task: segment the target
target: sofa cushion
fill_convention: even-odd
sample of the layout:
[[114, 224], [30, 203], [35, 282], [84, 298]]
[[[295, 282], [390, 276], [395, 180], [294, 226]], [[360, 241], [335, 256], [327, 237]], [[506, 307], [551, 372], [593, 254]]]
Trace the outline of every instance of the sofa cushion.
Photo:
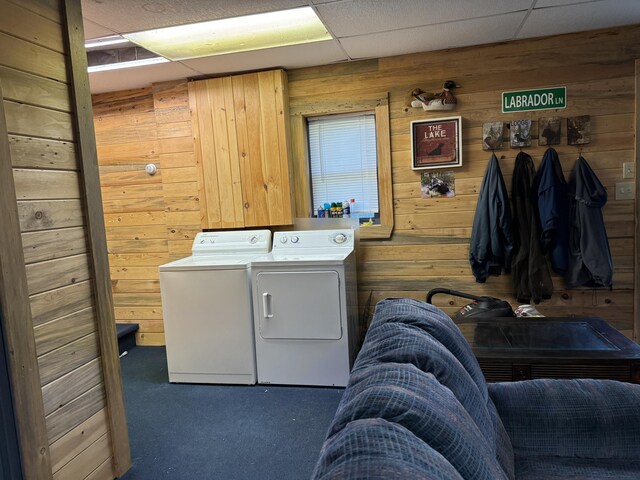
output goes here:
[[570, 457], [542, 456], [530, 456], [516, 457], [516, 479], [521, 480], [636, 480], [640, 478], [640, 460], [598, 459], [589, 459]]
[[[495, 452], [496, 457], [509, 478], [514, 478], [514, 457], [509, 438], [500, 418], [488, 395], [485, 380], [474, 355], [457, 326], [442, 312], [435, 307], [409, 299], [386, 299], [377, 304], [374, 318], [352, 372], [349, 387], [345, 393], [347, 398], [352, 390], [357, 391], [356, 386], [361, 376], [359, 369], [378, 363], [402, 363], [414, 365], [422, 371], [431, 373], [444, 385], [451, 390], [476, 423]], [[466, 366], [462, 364], [461, 359], [465, 362]]]
[[349, 396], [348, 401], [341, 403], [329, 432], [330, 439], [347, 427], [352, 421], [371, 418], [380, 418], [400, 425], [437, 451], [465, 478], [495, 480], [508, 478], [496, 459], [495, 446], [489, 442], [465, 409], [450, 390], [441, 384], [432, 374], [422, 372], [411, 365], [396, 365], [394, 370], [381, 368], [375, 364], [358, 372], [362, 375], [370, 375], [371, 381], [361, 382], [357, 393]]
[[601, 459], [640, 459], [640, 386], [609, 380], [593, 380], [587, 379], [565, 380], [542, 379], [520, 382], [491, 384], [489, 391], [517, 455], [575, 457]]
[[360, 392], [362, 388], [368, 387], [370, 380], [370, 370], [362, 374], [361, 369], [374, 365], [394, 364], [391, 369], [377, 370], [376, 382], [383, 385], [387, 384], [403, 386], [406, 379], [395, 379], [395, 373], [400, 365], [411, 365], [423, 372], [433, 374], [439, 383], [450, 389], [477, 425], [481, 432], [488, 434], [486, 439], [494, 444], [493, 431], [493, 424], [487, 409], [487, 400], [469, 374], [453, 354], [427, 332], [411, 324], [395, 323], [380, 324], [371, 331], [367, 341], [364, 345], [353, 368], [349, 390], [344, 394], [347, 398]]
[[319, 480], [373, 480], [380, 479], [417, 480], [462, 480], [462, 478], [453, 466], [435, 450], [414, 436], [411, 432], [399, 425], [382, 419], [373, 418], [352, 421], [337, 434], [327, 440], [323, 445], [319, 461], [311, 478]]
[[367, 335], [379, 325], [394, 323], [401, 323], [412, 325], [429, 333], [454, 355], [467, 371], [476, 384], [484, 398], [488, 398], [486, 382], [473, 351], [457, 326], [443, 311], [432, 305], [412, 299], [400, 298], [387, 298], [377, 303], [374, 316]]

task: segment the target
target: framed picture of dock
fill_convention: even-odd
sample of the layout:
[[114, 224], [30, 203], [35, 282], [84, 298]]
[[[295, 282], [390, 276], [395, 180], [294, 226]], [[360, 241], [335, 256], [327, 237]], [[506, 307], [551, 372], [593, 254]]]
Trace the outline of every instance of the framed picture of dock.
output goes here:
[[452, 117], [412, 121], [411, 129], [412, 169], [416, 170], [457, 167], [462, 166], [462, 159], [461, 136], [462, 132], [461, 117]]

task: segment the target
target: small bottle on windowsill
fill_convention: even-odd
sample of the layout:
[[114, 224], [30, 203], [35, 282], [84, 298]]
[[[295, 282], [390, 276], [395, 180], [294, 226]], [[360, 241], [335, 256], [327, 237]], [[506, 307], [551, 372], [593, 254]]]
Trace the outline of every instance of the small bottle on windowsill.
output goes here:
[[351, 217], [350, 212], [350, 202], [347, 200], [346, 200], [342, 203], [343, 207], [343, 218], [349, 218]]

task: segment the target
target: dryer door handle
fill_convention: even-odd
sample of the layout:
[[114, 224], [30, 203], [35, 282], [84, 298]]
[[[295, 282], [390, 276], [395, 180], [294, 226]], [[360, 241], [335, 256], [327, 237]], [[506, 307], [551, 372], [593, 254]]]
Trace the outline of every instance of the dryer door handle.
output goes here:
[[272, 308], [272, 302], [271, 300], [272, 296], [268, 292], [264, 292], [262, 296], [263, 308], [263, 312], [264, 318], [271, 318], [273, 317]]

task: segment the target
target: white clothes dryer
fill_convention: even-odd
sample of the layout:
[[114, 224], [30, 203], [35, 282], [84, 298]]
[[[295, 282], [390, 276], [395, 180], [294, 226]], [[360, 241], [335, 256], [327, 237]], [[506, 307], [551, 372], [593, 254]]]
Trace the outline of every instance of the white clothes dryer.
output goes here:
[[359, 340], [356, 267], [353, 229], [338, 230], [326, 230], [275, 232], [272, 253], [253, 260], [251, 272], [253, 288], [256, 353], [258, 383], [325, 386], [346, 386], [351, 368], [355, 359]]
[[207, 232], [198, 233], [193, 243], [192, 256], [159, 266], [169, 381], [173, 382], [241, 384], [256, 384], [256, 371], [250, 269], [251, 259], [269, 252], [271, 240], [271, 232], [267, 230], [243, 231]]

